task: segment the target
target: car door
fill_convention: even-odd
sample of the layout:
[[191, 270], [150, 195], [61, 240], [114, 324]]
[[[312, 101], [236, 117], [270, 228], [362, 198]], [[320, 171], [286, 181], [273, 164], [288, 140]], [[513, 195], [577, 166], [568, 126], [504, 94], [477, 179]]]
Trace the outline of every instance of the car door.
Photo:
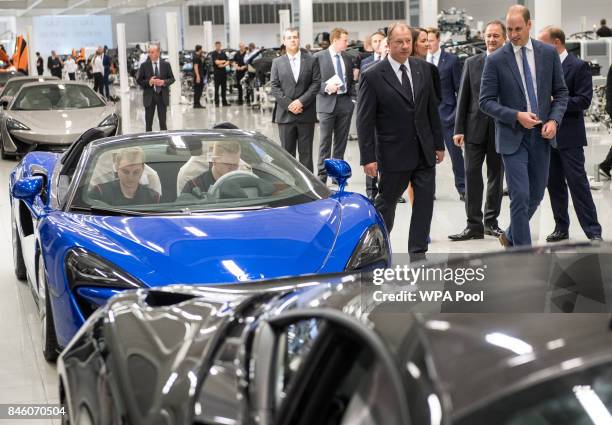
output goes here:
[[304, 310], [284, 314], [259, 325], [254, 338], [249, 377], [250, 419], [262, 425], [384, 425], [405, 425], [410, 424], [406, 406], [406, 397], [402, 379], [403, 373], [385, 345], [375, 333], [354, 319], [332, 310]]

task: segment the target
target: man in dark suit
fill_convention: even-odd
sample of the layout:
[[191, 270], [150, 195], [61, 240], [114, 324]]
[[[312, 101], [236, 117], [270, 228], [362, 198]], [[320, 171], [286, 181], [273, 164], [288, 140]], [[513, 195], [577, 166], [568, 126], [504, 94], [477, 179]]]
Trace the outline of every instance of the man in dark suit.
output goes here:
[[[382, 42], [385, 38], [384, 33], [377, 31], [370, 36], [370, 43], [374, 53], [361, 61], [359, 74], [362, 75], [367, 69], [381, 60], [383, 56], [382, 48], [387, 44]], [[369, 199], [373, 202], [378, 192], [378, 187], [377, 185], [378, 181], [377, 177], [366, 176], [366, 193]]]
[[567, 108], [557, 135], [557, 147], [551, 150], [548, 189], [555, 221], [555, 229], [547, 238], [547, 242], [557, 242], [569, 238], [568, 187], [573, 200], [574, 208], [581, 226], [587, 237], [592, 240], [601, 240], [602, 229], [598, 221], [597, 214], [585, 168], [584, 148], [587, 144], [587, 140], [583, 114], [590, 106], [593, 92], [592, 83], [592, 75], [588, 64], [568, 52], [565, 47], [565, 33], [559, 28], [550, 26], [543, 29], [538, 37], [539, 40], [554, 47], [560, 57], [564, 74], [564, 79], [569, 92]]
[[315, 101], [320, 85], [320, 74], [317, 60], [305, 50], [300, 50], [299, 28], [288, 28], [284, 33], [283, 40], [286, 47], [286, 54], [277, 58], [272, 62], [271, 77], [271, 94], [276, 98], [277, 104], [275, 116], [275, 121], [278, 125], [282, 147], [295, 157], [297, 147], [300, 162], [312, 172], [313, 168], [312, 148], [316, 118], [316, 106]]
[[[456, 113], [455, 129], [453, 138], [456, 146], [465, 148], [466, 194], [466, 201], [467, 227], [461, 233], [449, 236], [450, 240], [459, 241], [474, 239], [483, 239], [485, 234], [498, 237], [502, 232], [498, 225], [498, 219], [500, 212], [503, 195], [503, 164], [500, 156], [495, 150], [495, 129], [493, 119], [481, 112], [479, 108], [480, 89], [482, 74], [486, 57], [503, 46], [506, 39], [505, 25], [500, 21], [492, 21], [486, 25], [484, 35], [487, 51], [467, 59], [464, 66]], [[487, 187], [484, 220], [484, 226], [482, 207], [483, 189], [482, 168], [485, 157], [487, 164]]]
[[320, 134], [319, 156], [318, 160], [317, 171], [319, 177], [323, 182], [327, 182], [327, 174], [324, 164], [324, 160], [330, 158], [343, 159], [346, 148], [354, 105], [355, 90], [352, 60], [345, 52], [348, 45], [348, 31], [336, 27], [330, 34], [331, 43], [328, 49], [318, 52], [314, 55], [318, 62], [321, 75], [320, 88], [316, 100], [316, 110], [319, 116]]
[[152, 45], [149, 49], [149, 56], [145, 63], [140, 66], [137, 76], [137, 82], [143, 89], [143, 102], [145, 109], [145, 114], [146, 132], [152, 131], [153, 119], [157, 108], [160, 130], [167, 130], [166, 121], [166, 110], [169, 103], [169, 87], [175, 81], [170, 64], [160, 58], [160, 50], [158, 45]]
[[487, 58], [482, 79], [479, 104], [482, 111], [495, 119], [496, 131], [496, 149], [503, 159], [510, 199], [511, 224], [505, 233], [500, 235], [499, 239], [502, 246], [531, 246], [530, 221], [542, 199], [547, 184], [551, 145], [556, 146], [555, 137], [567, 106], [568, 93], [559, 56], [552, 47], [530, 38], [531, 21], [529, 9], [519, 4], [509, 7], [506, 19], [507, 34], [510, 42]]
[[215, 106], [219, 106], [219, 93], [221, 94], [222, 104], [224, 106], [230, 106], [226, 99], [227, 85], [227, 67], [231, 64], [225, 52], [221, 48], [221, 41], [215, 41], [215, 50], [211, 54], [211, 60], [213, 64], [214, 88], [214, 98]]
[[195, 51], [193, 57], [193, 86], [194, 90], [193, 107], [195, 109], [205, 108], [200, 102], [202, 95], [204, 87], [204, 80], [206, 75], [206, 71], [204, 63], [202, 46], [198, 44], [195, 47]]
[[612, 31], [607, 25], [606, 19], [601, 19], [600, 24], [600, 28], [596, 31], [596, 35], [599, 37], [612, 37]]
[[[599, 175], [609, 180], [612, 176], [611, 177], [612, 161], [612, 149], [611, 147], [604, 161], [599, 164]], [[606, 89], [606, 111], [612, 119], [612, 66], [608, 70]]]
[[454, 177], [455, 186], [461, 200], [465, 199], [465, 173], [463, 156], [461, 149], [453, 143], [453, 139], [455, 120], [455, 114], [457, 103], [457, 95], [459, 91], [461, 78], [461, 64], [458, 57], [445, 51], [440, 48], [440, 31], [436, 28], [427, 28], [429, 49], [427, 57], [427, 62], [437, 66], [441, 85], [441, 100], [439, 106], [439, 112], [442, 123], [444, 139], [445, 144], [451, 160]]
[[433, 210], [435, 186], [435, 165], [444, 159], [444, 145], [441, 126], [430, 68], [424, 61], [410, 57], [412, 49], [412, 37], [410, 28], [403, 22], [390, 25], [388, 32], [389, 56], [371, 67], [361, 76], [357, 118], [358, 137], [361, 157], [360, 162], [367, 176], [373, 177], [380, 173], [378, 194], [374, 204], [382, 216], [388, 231], [392, 231], [398, 198], [411, 182], [414, 191], [414, 198], [409, 235], [408, 248], [411, 257], [421, 258], [427, 250]]

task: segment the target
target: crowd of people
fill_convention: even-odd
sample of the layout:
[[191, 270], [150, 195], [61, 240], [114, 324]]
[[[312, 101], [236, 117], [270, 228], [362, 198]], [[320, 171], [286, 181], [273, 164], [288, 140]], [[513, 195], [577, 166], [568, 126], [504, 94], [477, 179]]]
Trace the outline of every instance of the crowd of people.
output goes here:
[[[288, 28], [282, 37], [287, 52], [272, 62], [271, 93], [277, 100], [275, 117], [282, 146], [325, 182], [327, 178], [323, 164], [326, 158], [343, 158], [355, 102], [357, 108], [356, 121], [361, 164], [367, 177], [366, 192], [381, 214], [389, 231], [393, 229], [396, 205], [407, 188], [412, 208], [408, 247], [410, 255], [419, 256], [427, 252], [435, 195], [435, 166], [449, 156], [458, 197], [465, 202], [467, 225], [461, 232], [448, 236], [453, 241], [481, 239], [486, 235], [496, 236], [504, 247], [531, 245], [530, 221], [548, 189], [556, 223], [546, 241], [555, 242], [569, 238], [568, 195], [572, 200], [582, 229], [590, 240], [601, 240], [602, 234], [585, 169], [584, 147], [587, 143], [583, 114], [590, 104], [593, 91], [589, 64], [566, 52], [564, 30], [552, 26], [544, 29], [534, 38], [530, 38], [532, 23], [529, 9], [516, 4], [508, 9], [505, 22], [496, 20], [486, 24], [482, 34], [487, 52], [470, 57], [463, 66], [456, 56], [440, 48], [440, 32], [435, 28], [412, 28], [403, 23], [391, 24], [385, 33], [377, 32], [370, 37], [371, 55], [361, 58], [358, 68], [346, 53], [348, 30], [337, 28], [330, 33], [330, 47], [313, 54], [301, 47], [298, 28]], [[504, 175], [510, 198], [510, 224], [502, 231], [498, 222], [502, 205]], [[315, 168], [312, 150], [316, 119], [319, 123], [320, 149]], [[487, 183], [485, 191], [482, 173], [485, 162], [487, 167]]]

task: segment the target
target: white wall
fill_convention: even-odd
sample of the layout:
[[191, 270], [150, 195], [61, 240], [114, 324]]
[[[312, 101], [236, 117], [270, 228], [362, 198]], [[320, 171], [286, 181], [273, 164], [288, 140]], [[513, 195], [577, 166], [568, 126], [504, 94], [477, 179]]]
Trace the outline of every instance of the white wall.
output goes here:
[[116, 46], [117, 42], [116, 37], [116, 23], [125, 23], [126, 43], [133, 43], [146, 41], [150, 41], [149, 20], [149, 16], [145, 13], [132, 13], [134, 14], [119, 15], [113, 16], [112, 20], [113, 36], [113, 46]]
[[[246, 43], [254, 42], [257, 46], [272, 47], [276, 47], [280, 46], [279, 24], [260, 24], [258, 25], [241, 25], [240, 29], [242, 41]], [[349, 30], [349, 39], [361, 39], [361, 40], [375, 31], [388, 25], [388, 21], [359, 21], [361, 22], [314, 23], [314, 34], [321, 32], [329, 32], [336, 27], [341, 27]], [[192, 49], [197, 44], [203, 44], [203, 26], [185, 26], [184, 37], [184, 44], [186, 49]], [[224, 26], [220, 25], [213, 25], [213, 39], [224, 42]], [[302, 40], [302, 45], [310, 43], [312, 46], [313, 40]], [[239, 46], [231, 46], [230, 47], [236, 48]]]
[[581, 26], [582, 16], [586, 16], [586, 30], [593, 29], [593, 25], [599, 26], [600, 19], [605, 18], [608, 20], [608, 26], [610, 26], [612, 19], [612, 0], [590, 0], [586, 1], [570, 0], [562, 0], [562, 22], [563, 28], [567, 35], [577, 32], [582, 31]]
[[167, 39], [166, 16], [166, 12], [176, 12], [178, 17], [179, 25], [179, 50], [183, 49], [182, 37], [180, 33], [182, 26], [182, 7], [160, 7], [149, 10], [149, 25], [150, 41], [159, 41], [162, 50], [167, 50]]

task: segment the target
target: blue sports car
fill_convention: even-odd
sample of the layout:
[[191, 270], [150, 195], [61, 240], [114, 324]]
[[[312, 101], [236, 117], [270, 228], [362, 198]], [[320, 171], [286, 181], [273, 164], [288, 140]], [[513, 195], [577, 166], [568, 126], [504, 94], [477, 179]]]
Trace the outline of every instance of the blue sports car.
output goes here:
[[258, 133], [236, 130], [181, 131], [132, 135], [104, 138], [101, 131], [94, 129], [87, 132], [64, 153], [32, 152], [11, 173], [10, 184], [14, 261], [17, 278], [28, 281], [39, 307], [44, 355], [47, 360], [55, 359], [60, 348], [65, 346], [91, 313], [113, 295], [125, 289], [173, 284], [232, 283], [299, 275], [383, 267], [391, 263], [388, 237], [382, 219], [365, 196], [344, 191], [344, 184], [351, 169], [345, 161], [327, 160], [329, 175], [337, 179], [341, 190], [333, 192], [277, 145]]

